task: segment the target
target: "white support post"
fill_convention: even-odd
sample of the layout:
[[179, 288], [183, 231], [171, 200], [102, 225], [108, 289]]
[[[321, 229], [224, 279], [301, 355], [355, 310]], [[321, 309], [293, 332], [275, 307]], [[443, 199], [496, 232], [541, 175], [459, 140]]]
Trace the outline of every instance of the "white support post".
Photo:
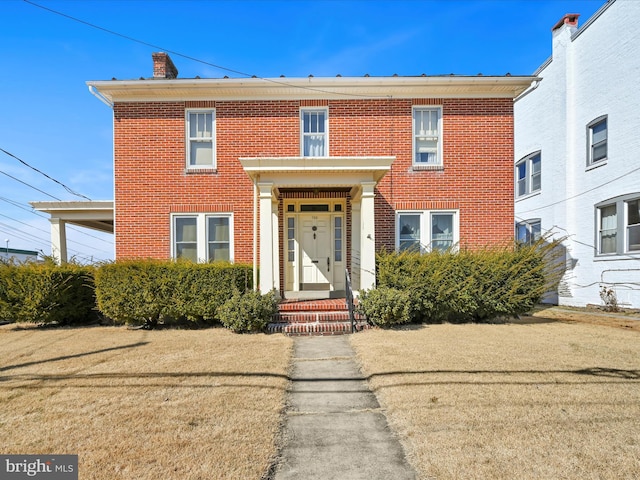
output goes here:
[[276, 287], [275, 283], [274, 256], [274, 232], [272, 198], [273, 183], [263, 182], [265, 183], [258, 183], [259, 195], [259, 213], [260, 219], [259, 223], [260, 229], [259, 233], [260, 239], [260, 252], [259, 250], [260, 266], [259, 277], [260, 291], [264, 294]]
[[51, 255], [59, 265], [68, 262], [66, 235], [66, 222], [58, 218], [52, 217], [50, 218], [51, 230]]
[[376, 182], [361, 182], [361, 209], [360, 214], [361, 218], [360, 259], [360, 289], [370, 289], [375, 287], [375, 228], [374, 193]]

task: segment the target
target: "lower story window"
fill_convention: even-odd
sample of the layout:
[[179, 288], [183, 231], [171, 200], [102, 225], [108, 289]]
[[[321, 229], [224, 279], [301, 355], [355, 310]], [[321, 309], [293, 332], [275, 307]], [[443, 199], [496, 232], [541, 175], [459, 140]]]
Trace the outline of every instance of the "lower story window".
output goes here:
[[433, 250], [445, 251], [454, 247], [458, 241], [457, 212], [444, 211], [419, 211], [415, 212], [398, 212], [396, 224], [396, 247], [399, 251], [410, 250], [417, 250], [423, 252]]
[[516, 241], [527, 244], [533, 244], [541, 238], [541, 223], [540, 219], [534, 219], [525, 221], [516, 224]]
[[598, 255], [621, 255], [627, 253], [640, 254], [640, 193], [634, 193], [620, 196], [597, 205], [596, 204], [597, 251]]
[[174, 215], [172, 223], [172, 256], [177, 259], [181, 258], [190, 260], [194, 262], [233, 261], [233, 219], [231, 214], [194, 214], [192, 215]]

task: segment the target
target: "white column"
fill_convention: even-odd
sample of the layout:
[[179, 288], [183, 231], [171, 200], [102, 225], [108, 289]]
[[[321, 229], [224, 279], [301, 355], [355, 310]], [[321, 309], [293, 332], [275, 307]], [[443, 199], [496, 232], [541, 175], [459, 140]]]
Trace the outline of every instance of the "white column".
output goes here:
[[51, 255], [59, 265], [68, 261], [66, 237], [66, 223], [59, 218], [52, 217], [50, 218], [51, 230]]
[[351, 273], [352, 288], [355, 290], [360, 290], [360, 285], [361, 233], [361, 196], [358, 194], [356, 198], [352, 198], [351, 205]]
[[273, 276], [273, 286], [276, 290], [276, 294], [279, 295], [280, 277], [280, 265], [279, 242], [279, 230], [278, 207], [278, 201], [276, 196], [272, 196], [271, 210], [272, 220], [272, 254]]
[[360, 289], [370, 289], [375, 287], [375, 232], [374, 191], [376, 182], [361, 182], [361, 186], [362, 190], [361, 199], [360, 223], [361, 227], [360, 250]]
[[278, 260], [274, 261], [274, 242], [272, 198], [273, 183], [267, 182], [262, 183], [258, 183], [259, 195], [259, 225], [260, 247], [259, 252], [260, 266], [259, 277], [260, 291], [264, 294], [276, 287], [275, 282], [275, 272], [274, 265]]

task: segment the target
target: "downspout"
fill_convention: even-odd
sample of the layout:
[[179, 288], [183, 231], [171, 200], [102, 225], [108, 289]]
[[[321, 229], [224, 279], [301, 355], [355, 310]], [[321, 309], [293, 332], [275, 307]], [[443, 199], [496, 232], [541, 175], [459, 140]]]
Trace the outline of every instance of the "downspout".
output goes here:
[[88, 85], [89, 92], [93, 95], [99, 100], [103, 103], [111, 108], [113, 108], [113, 102], [111, 102], [103, 95], [92, 85]]

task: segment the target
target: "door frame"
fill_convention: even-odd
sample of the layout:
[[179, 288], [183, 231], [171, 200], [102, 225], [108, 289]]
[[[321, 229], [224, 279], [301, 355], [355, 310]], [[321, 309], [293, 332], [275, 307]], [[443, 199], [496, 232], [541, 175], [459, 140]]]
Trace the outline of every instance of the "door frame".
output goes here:
[[[346, 232], [347, 216], [347, 198], [292, 198], [284, 200], [283, 205], [284, 214], [283, 219], [282, 256], [284, 263], [284, 290], [298, 292], [303, 290], [302, 279], [302, 219], [315, 214], [329, 217], [329, 231], [330, 243], [328, 251], [330, 259], [330, 265], [331, 275], [329, 279], [329, 292], [344, 291], [344, 270], [347, 264]], [[327, 210], [319, 211], [308, 211], [305, 206], [312, 206], [327, 205]], [[340, 251], [336, 252], [336, 247], [341, 247]]]

